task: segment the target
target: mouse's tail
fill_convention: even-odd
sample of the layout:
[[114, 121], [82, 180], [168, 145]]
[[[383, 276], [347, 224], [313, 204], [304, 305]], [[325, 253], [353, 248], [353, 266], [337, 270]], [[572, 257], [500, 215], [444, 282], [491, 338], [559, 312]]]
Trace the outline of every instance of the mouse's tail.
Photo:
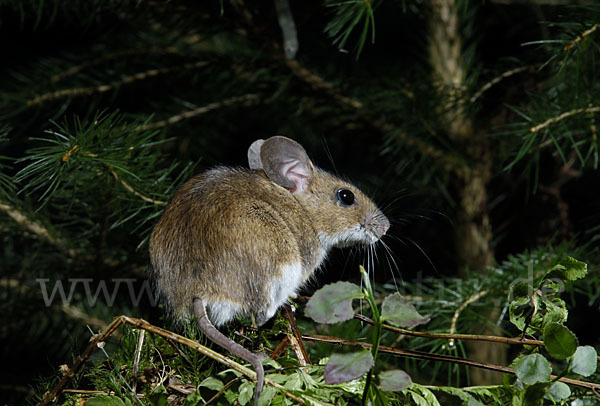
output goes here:
[[206, 305], [203, 299], [198, 298], [194, 298], [193, 303], [194, 312], [198, 319], [198, 324], [203, 333], [214, 342], [225, 349], [247, 361], [252, 364], [256, 372], [256, 387], [254, 405], [258, 406], [258, 399], [262, 390], [264, 382], [264, 371], [262, 363], [259, 357], [239, 344], [230, 339], [217, 330], [209, 319], [206, 310]]

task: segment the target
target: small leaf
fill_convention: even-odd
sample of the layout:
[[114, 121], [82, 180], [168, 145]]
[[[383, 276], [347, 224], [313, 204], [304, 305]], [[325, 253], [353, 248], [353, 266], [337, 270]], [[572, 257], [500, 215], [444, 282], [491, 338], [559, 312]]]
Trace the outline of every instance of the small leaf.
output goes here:
[[86, 405], [91, 406], [125, 406], [125, 404], [120, 398], [113, 396], [104, 395], [100, 395], [89, 399], [85, 403]]
[[281, 402], [279, 403], [273, 400], [278, 393], [278, 390], [273, 387], [265, 385], [263, 389], [259, 398], [258, 405], [261, 406], [274, 405], [278, 404], [287, 405], [286, 400], [284, 396], [280, 397]]
[[374, 364], [373, 358], [370, 352], [364, 349], [358, 350], [360, 351], [343, 354], [335, 353], [331, 355], [329, 361], [325, 367], [324, 372], [324, 379], [327, 384], [337, 384], [347, 382], [357, 378], [361, 376], [372, 368]]
[[338, 283], [329, 284], [318, 290], [314, 294], [307, 304], [305, 312], [307, 315], [317, 322], [330, 324], [340, 322], [354, 318], [354, 312], [352, 306], [352, 299], [363, 298], [363, 293], [357, 285], [347, 282], [336, 282]]
[[250, 402], [254, 393], [254, 384], [251, 383], [247, 381], [243, 383], [242, 383], [239, 388], [239, 395], [238, 400], [239, 404], [243, 406]]
[[182, 406], [197, 406], [204, 405], [206, 402], [202, 397], [199, 390], [196, 390], [188, 395], [185, 399], [184, 404], [183, 402]]
[[164, 386], [160, 385], [153, 390], [148, 396], [148, 401], [149, 405], [154, 406], [167, 406], [168, 394], [166, 389]]
[[555, 278], [559, 279], [563, 281], [573, 281], [585, 277], [587, 273], [587, 264], [583, 262], [579, 261], [572, 257], [566, 257], [559, 261], [559, 263], [549, 270], [544, 277], [544, 279], [548, 279]]
[[520, 380], [527, 385], [531, 385], [540, 382], [545, 382], [549, 380], [551, 372], [551, 367], [548, 361], [541, 354], [532, 354], [522, 358], [516, 363], [515, 368], [516, 374], [519, 380]]
[[518, 405], [527, 406], [542, 406], [544, 398], [547, 393], [548, 389], [551, 384], [548, 382], [539, 382], [525, 388], [522, 402], [517, 403]]
[[414, 306], [406, 301], [399, 293], [395, 293], [388, 296], [384, 299], [382, 306], [382, 320], [387, 321], [398, 327], [412, 328], [418, 325], [426, 323], [431, 319], [420, 315]]
[[198, 385], [200, 386], [208, 388], [213, 390], [218, 391], [222, 389], [224, 385], [219, 379], [213, 377], [209, 377], [205, 379]]
[[547, 351], [552, 357], [559, 360], [563, 360], [573, 355], [577, 348], [577, 344], [578, 344], [576, 336], [566, 327], [557, 323], [552, 322], [545, 325], [543, 332], [543, 340]]
[[558, 298], [543, 298], [543, 306], [545, 310], [543, 313], [543, 318], [542, 323], [544, 326], [549, 323], [563, 323], [567, 320], [568, 316], [568, 310], [565, 303], [562, 299]]
[[548, 393], [546, 394], [546, 398], [551, 400], [557, 402], [561, 401], [569, 397], [572, 394], [568, 385], [562, 382], [557, 381], [552, 384], [548, 389]]
[[409, 388], [412, 383], [410, 376], [405, 372], [401, 370], [390, 370], [379, 373], [379, 386], [381, 390], [388, 391], [398, 391], [403, 390]]
[[597, 352], [593, 347], [589, 346], [579, 346], [573, 356], [573, 361], [571, 367], [571, 371], [575, 373], [586, 377], [589, 376], [595, 372], [597, 368]]

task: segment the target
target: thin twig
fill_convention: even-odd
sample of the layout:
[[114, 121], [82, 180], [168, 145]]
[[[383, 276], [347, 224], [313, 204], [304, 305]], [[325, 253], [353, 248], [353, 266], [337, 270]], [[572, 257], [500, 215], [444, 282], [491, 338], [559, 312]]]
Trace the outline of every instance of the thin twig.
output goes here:
[[555, 117], [551, 118], [547, 120], [542, 123], [530, 128], [530, 133], [535, 133], [542, 129], [574, 115], [585, 113], [593, 113], [600, 112], [600, 106], [593, 106], [591, 107], [575, 109], [565, 112]]
[[582, 33], [577, 36], [576, 38], [564, 47], [564, 50], [567, 51], [573, 48], [576, 44], [584, 39], [591, 34], [600, 27], [600, 24], [596, 24], [591, 27]]
[[[90, 314], [85, 312], [77, 307], [64, 303], [59, 306], [60, 310], [68, 316], [77, 321], [83, 324], [89, 325], [93, 327], [98, 331], [104, 329], [108, 326], [105, 321]], [[122, 334], [118, 331], [114, 333], [115, 337], [119, 338]]]
[[166, 205], [169, 203], [161, 200], [157, 200], [150, 198], [139, 192], [129, 185], [126, 181], [122, 180], [116, 172], [112, 168], [108, 167], [109, 171], [115, 179], [117, 181], [127, 190], [136, 196], [145, 201], [157, 205]]
[[530, 65], [528, 66], [520, 67], [509, 70], [499, 75], [488, 82], [480, 88], [480, 90], [475, 93], [470, 99], [470, 103], [473, 103], [482, 96], [483, 92], [484, 93], [492, 87], [508, 77], [518, 74], [522, 72], [530, 70], [534, 70], [538, 65]]
[[[62, 303], [59, 308], [64, 314], [77, 321], [84, 324], [93, 326], [96, 330], [101, 330], [107, 327], [107, 324], [103, 320], [96, 317], [85, 312], [79, 308], [66, 303]], [[23, 284], [19, 279], [0, 279], [0, 286], [4, 286], [16, 290], [23, 295], [29, 293], [33, 290], [30, 286]], [[114, 336], [121, 336], [117, 331]]]
[[[413, 358], [437, 361], [449, 362], [505, 373], [515, 374], [515, 370], [509, 367], [474, 361], [467, 359], [451, 356], [424, 352], [399, 349], [386, 346], [380, 346], [379, 351], [393, 355], [404, 356]], [[309, 341], [327, 343], [339, 345], [354, 345], [361, 346], [366, 349], [370, 349], [372, 344], [364, 342], [348, 340], [334, 337], [315, 335], [303, 335], [303, 339]], [[592, 383], [584, 381], [566, 378], [558, 378], [558, 380], [572, 385], [596, 391], [600, 389], [600, 384]], [[551, 375], [549, 379], [556, 379], [556, 376]]]
[[[369, 111], [361, 102], [345, 95], [338, 89], [318, 75], [305, 67], [296, 59], [287, 59], [281, 55], [279, 44], [269, 39], [264, 39], [275, 59], [288, 67], [295, 77], [309, 85], [315, 90], [326, 95], [342, 108], [353, 113], [369, 126], [382, 134], [388, 134], [393, 133], [396, 139], [423, 155], [440, 164], [446, 171], [461, 175], [469, 171], [467, 164], [457, 155], [450, 151], [440, 150], [431, 143], [417, 137], [412, 136], [401, 129]], [[248, 9], [243, 0], [230, 0], [233, 6], [245, 22], [247, 30], [252, 30], [257, 37], [262, 37], [261, 33], [256, 31], [256, 26], [253, 21], [252, 13]], [[247, 36], [246, 29], [239, 33]]]
[[[256, 373], [252, 370], [215, 351], [208, 348], [195, 341], [172, 332], [153, 325], [144, 320], [125, 316], [118, 316], [107, 326], [105, 330], [91, 338], [90, 343], [83, 353], [77, 357], [72, 367], [66, 369], [63, 376], [56, 386], [51, 390], [44, 394], [43, 400], [37, 406], [45, 406], [53, 402], [81, 369], [85, 363], [91, 356], [109, 337], [118, 328], [124, 324], [128, 324], [132, 326], [158, 335], [167, 339], [169, 339], [191, 348], [254, 380], [256, 379]], [[269, 379], [265, 379], [265, 383], [275, 388], [283, 393], [289, 398], [299, 403], [309, 405], [327, 405], [326, 403], [318, 402], [313, 399], [306, 397], [301, 398], [291, 393], [285, 388]]]
[[75, 97], [107, 92], [123, 85], [146, 79], [179, 70], [200, 68], [208, 65], [208, 62], [196, 62], [194, 63], [190, 63], [177, 67], [154, 69], [136, 73], [132, 75], [123, 77], [122, 79], [98, 86], [94, 87], [86, 87], [66, 89], [45, 94], [29, 100], [25, 103], [29, 106], [40, 104], [49, 100], [53, 100], [68, 97]]
[[301, 366], [305, 366], [311, 363], [309, 355], [307, 351], [301, 338], [302, 336], [297, 324], [294, 314], [294, 309], [291, 305], [287, 304], [283, 308], [282, 315], [287, 319], [292, 333], [288, 335], [289, 342], [294, 351], [299, 362]]
[[40, 239], [47, 242], [63, 251], [70, 257], [74, 258], [79, 256], [78, 252], [72, 248], [67, 248], [67, 244], [61, 239], [52, 235], [48, 230], [38, 222], [32, 219], [12, 205], [7, 202], [0, 200], [0, 210], [3, 211], [17, 223], [34, 234]]
[[139, 364], [144, 341], [145, 337], [145, 330], [140, 330], [139, 332], [135, 355], [132, 367], [132, 374], [133, 378], [132, 389], [133, 394], [137, 394], [137, 387]]
[[[541, 341], [517, 337], [516, 338], [495, 336], [464, 334], [432, 333], [421, 332], [410, 330], [400, 328], [384, 324], [382, 327], [387, 330], [410, 336], [427, 338], [464, 340], [479, 341], [493, 342], [516, 345], [527, 345], [544, 346], [543, 342]], [[354, 318], [366, 323], [373, 325], [373, 320], [359, 314], [355, 314]]]
[[[455, 332], [456, 324], [460, 313], [471, 303], [475, 302], [480, 298], [489, 292], [484, 290], [475, 294], [470, 297], [462, 304], [456, 310], [452, 318], [450, 327], [449, 334], [454, 334]], [[449, 340], [449, 345], [454, 345], [454, 340], [453, 338]]]
[[70, 67], [70, 68], [60, 73], [54, 75], [49, 79], [52, 84], [60, 81], [67, 77], [72, 76], [80, 72], [89, 67], [107, 62], [125, 56], [130, 56], [144, 54], [171, 54], [178, 55], [182, 53], [172, 47], [164, 49], [160, 48], [140, 49], [131, 49], [118, 51], [92, 60], [87, 61], [78, 65]]
[[176, 123], [183, 120], [192, 118], [209, 112], [221, 108], [230, 106], [239, 103], [247, 106], [258, 103], [260, 100], [259, 94], [248, 94], [241, 96], [237, 96], [226, 99], [219, 102], [214, 102], [192, 110], [182, 112], [165, 120], [153, 122], [139, 126], [134, 130], [139, 131], [151, 130], [165, 127]]

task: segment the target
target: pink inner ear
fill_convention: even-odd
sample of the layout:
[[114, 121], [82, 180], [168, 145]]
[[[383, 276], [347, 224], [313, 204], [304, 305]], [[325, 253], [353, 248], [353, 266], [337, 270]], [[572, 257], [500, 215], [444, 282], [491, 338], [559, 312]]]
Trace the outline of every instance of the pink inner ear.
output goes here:
[[309, 181], [310, 175], [308, 168], [300, 160], [294, 159], [283, 161], [280, 168], [282, 175], [294, 183], [295, 187], [289, 189], [294, 194], [300, 193], [308, 189], [309, 185]]

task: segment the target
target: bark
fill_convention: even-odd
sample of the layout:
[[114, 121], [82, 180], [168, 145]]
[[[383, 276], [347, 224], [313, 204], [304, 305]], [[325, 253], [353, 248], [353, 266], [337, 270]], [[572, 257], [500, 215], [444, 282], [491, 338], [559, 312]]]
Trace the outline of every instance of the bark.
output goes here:
[[[430, 35], [429, 49], [434, 82], [439, 91], [441, 100], [439, 113], [448, 136], [456, 147], [462, 149], [471, 163], [469, 170], [454, 173], [454, 188], [458, 204], [455, 221], [456, 231], [455, 235], [458, 272], [463, 274], [466, 269], [483, 272], [493, 261], [492, 233], [488, 209], [487, 185], [490, 179], [492, 157], [490, 156], [489, 141], [485, 134], [475, 130], [472, 119], [466, 111], [463, 97], [466, 85], [467, 67], [462, 56], [460, 24], [458, 12], [457, 0], [431, 0]], [[492, 343], [466, 343], [468, 356], [474, 360], [502, 365], [506, 364], [506, 348]], [[473, 384], [480, 385], [499, 383], [502, 376], [491, 371], [471, 368], [470, 373]], [[501, 335], [498, 328], [491, 324], [482, 334]], [[496, 320], [499, 314], [499, 309], [495, 309], [484, 317], [489, 320]]]

